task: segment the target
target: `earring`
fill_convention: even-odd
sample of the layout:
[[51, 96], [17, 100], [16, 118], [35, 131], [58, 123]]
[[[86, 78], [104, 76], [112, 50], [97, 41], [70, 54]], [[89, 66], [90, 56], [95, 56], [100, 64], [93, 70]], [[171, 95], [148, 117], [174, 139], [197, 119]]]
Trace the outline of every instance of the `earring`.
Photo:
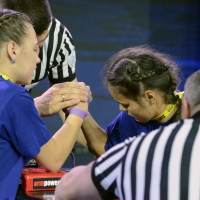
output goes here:
[[17, 60], [15, 58], [12, 62], [12, 63], [16, 63]]

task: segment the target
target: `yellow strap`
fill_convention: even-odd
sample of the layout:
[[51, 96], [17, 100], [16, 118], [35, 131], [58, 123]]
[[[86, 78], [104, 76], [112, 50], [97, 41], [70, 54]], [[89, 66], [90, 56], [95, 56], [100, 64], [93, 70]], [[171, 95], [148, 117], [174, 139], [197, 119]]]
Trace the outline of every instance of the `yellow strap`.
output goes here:
[[[169, 104], [163, 113], [162, 113], [158, 116], [152, 119], [153, 120], [160, 121], [169, 116], [169, 115], [173, 110], [179, 102], [178, 101], [174, 104]], [[176, 92], [175, 95], [178, 95], [180, 99], [182, 99], [184, 92]]]
[[7, 75], [3, 74], [0, 72], [0, 76], [5, 80], [9, 80], [9, 81], [13, 82]]

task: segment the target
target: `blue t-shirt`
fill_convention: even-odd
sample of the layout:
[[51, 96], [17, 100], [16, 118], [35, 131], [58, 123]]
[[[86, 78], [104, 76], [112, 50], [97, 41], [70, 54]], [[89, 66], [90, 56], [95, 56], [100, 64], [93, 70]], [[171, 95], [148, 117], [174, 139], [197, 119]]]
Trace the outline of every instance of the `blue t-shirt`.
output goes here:
[[134, 117], [128, 115], [127, 112], [123, 111], [121, 112], [120, 112], [118, 116], [107, 126], [106, 130], [108, 137], [107, 141], [105, 145], [105, 149], [106, 151], [112, 147], [124, 141], [128, 138], [140, 135], [141, 133], [145, 133], [146, 134], [153, 130], [157, 129], [158, 128], [162, 125], [165, 126], [171, 123], [171, 119], [168, 121], [164, 123], [160, 123], [154, 120], [152, 120], [146, 123], [141, 123], [136, 121]]
[[34, 105], [34, 102], [27, 91], [21, 86], [13, 83], [0, 77], [0, 160], [0, 199], [15, 199], [16, 194], [18, 187], [22, 170], [29, 160], [35, 157], [40, 151], [40, 147], [44, 145], [51, 138], [51, 134], [46, 127], [46, 126], [40, 117]]

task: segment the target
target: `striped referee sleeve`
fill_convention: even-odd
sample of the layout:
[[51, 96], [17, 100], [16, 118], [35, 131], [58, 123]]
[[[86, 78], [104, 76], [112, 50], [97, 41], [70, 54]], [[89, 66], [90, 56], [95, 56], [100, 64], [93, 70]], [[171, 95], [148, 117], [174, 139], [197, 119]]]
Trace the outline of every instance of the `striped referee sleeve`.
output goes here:
[[119, 173], [122, 160], [127, 149], [128, 144], [134, 140], [136, 138], [131, 138], [122, 143], [121, 143], [115, 146], [109, 150], [100, 157], [97, 160], [94, 164], [92, 170], [93, 171], [92, 176], [93, 181], [97, 188], [103, 199], [107, 199], [109, 200], [115, 198], [115, 195], [118, 195], [118, 193], [114, 193], [116, 186], [116, 180], [118, 177]]

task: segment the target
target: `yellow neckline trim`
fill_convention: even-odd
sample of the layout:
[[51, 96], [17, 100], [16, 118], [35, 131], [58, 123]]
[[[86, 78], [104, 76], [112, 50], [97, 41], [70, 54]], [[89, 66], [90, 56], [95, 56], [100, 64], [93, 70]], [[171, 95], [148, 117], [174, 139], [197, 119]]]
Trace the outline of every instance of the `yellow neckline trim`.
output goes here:
[[[158, 116], [152, 119], [153, 120], [160, 121], [169, 116], [170, 114], [177, 105], [178, 104], [179, 104], [178, 100], [175, 104], [169, 104], [163, 113], [162, 113]], [[182, 99], [184, 92], [177, 92], [176, 95], [180, 96], [178, 97]]]
[[4, 80], [8, 80], [12, 82], [13, 82], [8, 76], [0, 72], [0, 77], [1, 75]]

